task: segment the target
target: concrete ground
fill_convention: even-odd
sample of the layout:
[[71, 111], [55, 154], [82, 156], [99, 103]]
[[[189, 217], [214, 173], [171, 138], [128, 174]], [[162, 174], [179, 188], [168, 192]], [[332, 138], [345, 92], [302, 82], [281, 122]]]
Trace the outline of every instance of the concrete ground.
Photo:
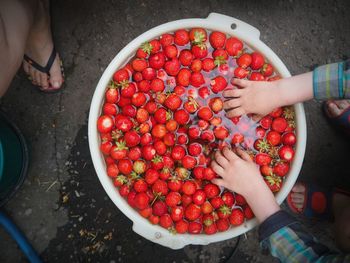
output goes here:
[[[150, 242], [131, 231], [131, 222], [117, 209], [106, 195], [96, 176], [90, 157], [87, 139], [87, 121], [90, 102], [97, 83], [103, 71], [115, 55], [129, 42], [143, 32], [162, 23], [182, 18], [205, 17], [212, 11], [239, 18], [261, 30], [261, 39], [275, 51], [293, 74], [305, 72], [317, 65], [338, 61], [350, 55], [350, 5], [347, 0], [291, 1], [201, 1], [196, 0], [178, 1], [136, 1], [132, 0], [108, 1], [52, 1], [53, 30], [56, 45], [64, 61], [66, 80], [64, 91], [54, 94], [43, 94], [33, 87], [22, 72], [17, 73], [0, 106], [20, 127], [27, 138], [31, 151], [31, 163], [28, 178], [19, 192], [4, 208], [24, 232], [44, 260], [48, 262], [175, 262], [226, 262], [237, 239], [205, 246], [189, 246], [181, 250], [173, 251]], [[321, 103], [313, 101], [305, 103], [308, 127], [308, 139], [306, 156], [300, 178], [307, 181], [314, 181], [323, 185], [350, 186], [350, 177], [345, 165], [349, 160], [348, 142], [331, 128], [321, 113]], [[259, 248], [256, 229], [242, 237], [239, 247], [231, 262], [275, 262], [270, 255], [263, 255]], [[24, 262], [25, 258], [16, 245], [4, 231], [0, 228], [0, 262]], [[325, 223], [316, 224], [305, 221], [306, 227], [316, 236], [330, 246], [334, 248], [330, 224]]]

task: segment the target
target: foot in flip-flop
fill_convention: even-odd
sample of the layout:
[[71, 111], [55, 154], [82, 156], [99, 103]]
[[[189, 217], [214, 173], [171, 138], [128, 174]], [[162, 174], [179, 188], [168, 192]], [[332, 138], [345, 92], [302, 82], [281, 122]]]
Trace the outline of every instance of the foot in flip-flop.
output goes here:
[[287, 203], [289, 207], [294, 213], [303, 215], [308, 218], [318, 219], [323, 220], [329, 220], [333, 218], [333, 213], [334, 205], [333, 203], [335, 195], [340, 196], [350, 196], [350, 194], [346, 191], [338, 189], [331, 189], [323, 188], [319, 186], [311, 184], [306, 184], [299, 182], [297, 182], [289, 194], [287, 198]]
[[33, 27], [30, 32], [26, 45], [23, 66], [24, 70], [28, 75], [33, 84], [39, 87], [40, 90], [46, 92], [51, 92], [59, 90], [64, 82], [64, 78], [62, 64], [59, 55], [55, 50], [52, 38], [50, 26], [50, 18], [47, 5], [46, 7], [40, 0], [38, 10], [39, 13]]
[[350, 135], [350, 101], [348, 100], [330, 100], [326, 102], [325, 101], [323, 108], [326, 115], [331, 122], [332, 123], [347, 134]]

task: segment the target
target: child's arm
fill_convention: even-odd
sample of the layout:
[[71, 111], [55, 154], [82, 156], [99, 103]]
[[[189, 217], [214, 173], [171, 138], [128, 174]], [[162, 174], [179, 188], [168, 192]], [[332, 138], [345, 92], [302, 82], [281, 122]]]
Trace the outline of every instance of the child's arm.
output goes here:
[[258, 220], [261, 224], [259, 228], [259, 240], [263, 248], [268, 248], [273, 256], [279, 258], [281, 262], [350, 262], [350, 255], [344, 255], [333, 253], [325, 246], [320, 243], [310, 234], [303, 229], [301, 225], [295, 219], [285, 212], [281, 210], [272, 193], [262, 178], [256, 165], [251, 159], [249, 155], [240, 149], [235, 150], [237, 154], [225, 147], [222, 153], [218, 152], [215, 155], [215, 159], [212, 163], [212, 168], [222, 178], [213, 180], [213, 183], [223, 186], [244, 196]]
[[261, 81], [257, 82], [253, 81], [234, 79], [233, 84], [241, 88], [234, 90], [227, 90], [223, 92], [224, 97], [228, 99], [224, 105], [228, 116], [232, 117], [250, 113], [261, 115], [266, 115], [276, 108], [282, 106], [291, 105], [300, 102], [306, 101], [315, 98], [321, 100], [334, 98], [339, 99], [350, 98], [350, 61], [345, 62], [335, 63], [318, 67], [312, 72], [307, 73], [280, 80], [269, 82]]

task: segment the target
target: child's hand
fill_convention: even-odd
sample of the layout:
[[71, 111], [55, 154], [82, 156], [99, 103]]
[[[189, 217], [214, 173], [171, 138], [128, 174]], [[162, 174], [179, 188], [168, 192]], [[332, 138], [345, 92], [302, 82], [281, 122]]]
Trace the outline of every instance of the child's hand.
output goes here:
[[231, 83], [240, 87], [240, 89], [231, 90], [227, 90], [223, 92], [224, 97], [228, 99], [224, 104], [224, 108], [227, 112], [227, 116], [231, 118], [232, 117], [239, 116], [245, 114], [255, 114], [260, 116], [264, 116], [270, 113], [276, 108], [280, 106], [281, 100], [280, 100], [277, 86], [276, 81], [266, 82], [268, 81], [253, 81], [238, 79], [233, 79]]
[[237, 148], [236, 154], [228, 148], [224, 148], [222, 154], [218, 151], [215, 155], [215, 159], [212, 163], [211, 168], [223, 179], [213, 179], [212, 182], [220, 186], [222, 186], [238, 193], [244, 196], [256, 217], [260, 223], [273, 214], [280, 210], [280, 208], [275, 199], [274, 196], [264, 181], [257, 166], [246, 152]]
[[253, 161], [249, 155], [244, 151], [238, 148], [236, 149], [237, 155], [231, 150], [229, 148], [225, 147], [222, 152], [218, 151], [215, 154], [215, 159], [211, 165], [212, 169], [223, 179], [216, 179], [212, 180], [216, 185], [222, 186], [245, 196], [249, 195], [253, 191], [256, 184], [256, 181], [261, 182], [266, 185], [261, 176], [257, 165]]

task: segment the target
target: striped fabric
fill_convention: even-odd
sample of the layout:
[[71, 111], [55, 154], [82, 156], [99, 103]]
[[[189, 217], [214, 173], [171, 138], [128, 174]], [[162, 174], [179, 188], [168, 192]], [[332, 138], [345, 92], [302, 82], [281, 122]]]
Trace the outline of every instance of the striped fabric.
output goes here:
[[259, 228], [259, 238], [263, 249], [268, 249], [273, 256], [277, 258], [282, 262], [294, 263], [323, 262], [350, 262], [350, 254], [346, 255], [331, 251], [325, 246], [318, 242], [317, 239], [303, 229], [300, 223], [299, 223], [287, 213], [283, 211], [279, 211], [264, 221]]
[[324, 99], [350, 99], [350, 60], [331, 64], [324, 65], [316, 68], [313, 72], [313, 85], [314, 97], [321, 100]]

